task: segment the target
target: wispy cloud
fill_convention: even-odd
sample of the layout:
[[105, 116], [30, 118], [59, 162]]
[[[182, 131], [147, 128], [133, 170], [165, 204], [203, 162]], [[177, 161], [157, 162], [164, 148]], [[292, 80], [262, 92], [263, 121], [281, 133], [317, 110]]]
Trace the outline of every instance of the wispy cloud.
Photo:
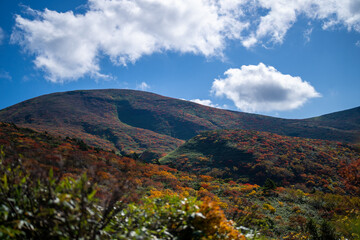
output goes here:
[[146, 82], [142, 82], [142, 83], [137, 85], [137, 89], [140, 90], [145, 91], [150, 89], [150, 87]]
[[2, 28], [0, 26], [0, 45], [3, 44], [4, 38], [5, 38], [5, 34]]
[[232, 100], [237, 108], [247, 112], [272, 111], [281, 111], [295, 109], [303, 105], [308, 99], [321, 96], [309, 83], [304, 81], [299, 77], [294, 77], [290, 75], [283, 74], [271, 66], [267, 66], [262, 63], [255, 65], [242, 66], [240, 69], [236, 68], [228, 70], [224, 73], [226, 77], [221, 79], [215, 79], [212, 86], [212, 92], [217, 96], [224, 96], [229, 99]]
[[241, 42], [245, 47], [264, 46], [282, 43], [287, 32], [297, 20], [299, 14], [313, 20], [322, 20], [324, 29], [330, 29], [339, 26], [345, 27], [350, 31], [354, 30], [360, 32], [360, 11], [355, 9], [360, 9], [358, 0], [331, 0], [327, 1], [317, 0], [306, 0], [302, 1], [288, 0], [137, 0], [128, 1], [117, 0], [89, 0], [88, 7], [83, 14], [75, 14], [71, 11], [62, 13], [50, 10], [38, 11], [27, 9], [30, 13], [28, 17], [16, 15], [16, 26], [11, 38], [13, 43], [19, 43], [31, 53], [35, 55], [35, 66], [45, 71], [48, 79], [53, 82], [61, 82], [75, 80], [86, 75], [98, 78], [105, 78], [110, 77], [100, 71], [99, 58], [107, 55], [115, 65], [124, 65], [135, 62], [144, 55], [149, 55], [157, 52], [172, 51], [202, 55], [206, 57], [215, 56], [221, 57], [229, 39]]
[[12, 81], [10, 80], [12, 80], [12, 76], [9, 74], [10, 73], [3, 70], [0, 70], [0, 79], [4, 79]]
[[313, 30], [313, 28], [307, 28], [309, 29], [305, 30], [303, 35], [305, 40], [305, 43], [309, 43], [310, 41], [310, 37]]

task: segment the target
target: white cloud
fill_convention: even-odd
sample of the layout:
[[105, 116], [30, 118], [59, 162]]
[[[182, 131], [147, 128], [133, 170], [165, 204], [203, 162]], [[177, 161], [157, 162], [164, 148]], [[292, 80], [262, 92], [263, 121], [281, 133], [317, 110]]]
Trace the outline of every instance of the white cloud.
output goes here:
[[193, 100], [189, 100], [192, 102], [203, 105], [211, 107], [219, 107], [219, 105], [217, 104], [213, 104], [211, 100], [207, 99], [202, 100], [200, 99], [191, 99]]
[[300, 15], [302, 15], [310, 19], [323, 21], [323, 28], [326, 29], [337, 26], [337, 25], [346, 27], [348, 31], [354, 30], [360, 33], [360, 2], [357, 0], [256, 0], [255, 3], [256, 7], [260, 9], [265, 9], [269, 12], [260, 18], [256, 31], [252, 31], [242, 42], [245, 47], [251, 47], [260, 42], [280, 44], [282, 43], [287, 32], [292, 26]]
[[360, 40], [359, 40], [354, 44], [358, 47], [360, 47]]
[[60, 13], [46, 9], [42, 12], [36, 12], [36, 19], [28, 19], [21, 16], [16, 16], [16, 29], [12, 36], [13, 42], [18, 42], [36, 56], [35, 61], [36, 67], [44, 69], [48, 75], [48, 79], [54, 82], [59, 82], [78, 78], [88, 74], [100, 76], [99, 56], [102, 54], [108, 56], [114, 64], [125, 65], [130, 62], [134, 62], [144, 55], [169, 50], [185, 53], [201, 54], [207, 56], [220, 55], [224, 46], [224, 38], [221, 32], [224, 28], [224, 22], [219, 15], [215, 6], [211, 0], [126, 0], [89, 0], [89, 10], [84, 14], [76, 14], [72, 12]]
[[320, 96], [310, 84], [304, 81], [299, 77], [295, 77], [281, 73], [273, 67], [264, 65], [263, 63], [256, 65], [244, 65], [239, 69], [230, 69], [225, 72], [226, 77], [223, 79], [215, 79], [212, 86], [212, 92], [217, 96], [224, 96], [229, 99], [232, 100], [237, 108], [247, 112], [272, 111], [281, 111], [294, 109], [303, 105], [308, 99]]
[[5, 37], [5, 35], [3, 30], [0, 26], [0, 46], [2, 44]]
[[282, 43], [286, 34], [300, 15], [304, 16], [312, 20], [319, 20], [323, 22], [323, 28], [328, 29], [338, 26], [344, 26], [349, 30], [360, 31], [360, 4], [358, 0], [165, 0], [89, 0], [87, 8], [83, 14], [76, 14], [71, 11], [62, 13], [46, 9], [42, 11], [29, 10], [29, 18], [17, 14], [15, 30], [12, 35], [12, 42], [20, 44], [31, 53], [35, 55], [35, 66], [45, 71], [49, 80], [53, 82], [62, 82], [77, 79], [86, 75], [101, 78], [109, 77], [101, 73], [100, 61], [102, 57], [109, 57], [114, 64], [121, 65], [133, 63], [143, 56], [152, 54], [155, 52], [172, 51], [183, 53], [199, 54], [207, 57], [212, 56], [221, 56], [228, 39], [241, 41], [244, 46], [249, 48], [258, 44], [262, 45]]
[[137, 89], [144, 91], [150, 89], [150, 87], [146, 82], [142, 82], [142, 83], [137, 85]]
[[218, 108], [225, 109], [229, 107], [225, 104], [224, 105], [214, 104], [211, 100], [207, 99], [202, 99], [204, 100], [198, 99], [193, 99], [189, 101], [206, 106], [216, 108]]

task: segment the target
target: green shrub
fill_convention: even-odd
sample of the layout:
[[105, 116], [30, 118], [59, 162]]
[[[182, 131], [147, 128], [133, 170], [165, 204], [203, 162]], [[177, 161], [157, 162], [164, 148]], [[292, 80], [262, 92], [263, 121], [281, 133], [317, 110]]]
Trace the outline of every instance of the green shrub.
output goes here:
[[29, 173], [23, 168], [20, 161], [9, 164], [4, 164], [4, 155], [1, 148], [0, 175], [0, 239], [244, 239], [242, 235], [236, 230], [231, 222], [227, 220], [223, 212], [217, 204], [209, 200], [200, 201], [193, 197], [185, 198], [176, 195], [162, 194], [158, 196], [146, 197], [141, 200], [142, 203], [126, 203], [125, 192], [116, 191], [106, 199], [101, 200], [96, 197], [96, 185], [90, 183], [85, 174], [77, 179], [67, 178], [60, 181], [55, 178], [51, 169], [47, 177], [30, 177]]
[[[20, 164], [16, 166], [5, 166], [1, 164], [0, 185], [0, 218], [1, 222], [0, 229], [0, 239], [44, 239], [48, 238], [53, 239], [99, 239], [105, 237], [106, 233], [102, 230], [106, 227], [108, 220], [115, 214], [111, 213], [104, 214], [103, 210], [98, 204], [99, 200], [95, 197], [95, 186], [91, 185], [85, 175], [76, 180], [69, 177], [57, 183], [51, 170], [49, 176], [46, 180], [32, 180], [26, 172], [22, 169]], [[116, 207], [111, 211], [116, 213]]]

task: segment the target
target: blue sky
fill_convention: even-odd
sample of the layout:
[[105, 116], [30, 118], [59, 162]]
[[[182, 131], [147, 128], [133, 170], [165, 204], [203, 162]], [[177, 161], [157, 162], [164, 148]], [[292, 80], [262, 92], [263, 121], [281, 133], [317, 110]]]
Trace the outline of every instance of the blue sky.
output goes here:
[[227, 109], [250, 112], [286, 118], [305, 118], [360, 106], [360, 0], [306, 0], [300, 1], [266, 0], [141, 0], [35, 1], [0, 1], [0, 109], [7, 107], [27, 99], [49, 93], [83, 89], [126, 88], [144, 90], [171, 97], [180, 98]]

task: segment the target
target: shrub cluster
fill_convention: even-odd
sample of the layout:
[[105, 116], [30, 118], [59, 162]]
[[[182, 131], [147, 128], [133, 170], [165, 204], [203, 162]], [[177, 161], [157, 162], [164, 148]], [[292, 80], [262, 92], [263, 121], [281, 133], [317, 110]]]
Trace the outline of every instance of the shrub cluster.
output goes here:
[[208, 200], [200, 201], [193, 197], [185, 198], [174, 194], [172, 195], [162, 193], [157, 196], [152, 195], [142, 199], [137, 203], [126, 203], [123, 193], [116, 191], [106, 199], [99, 199], [96, 195], [96, 185], [91, 183], [85, 174], [77, 179], [67, 177], [61, 180], [56, 179], [51, 169], [47, 177], [35, 178], [28, 173], [21, 165], [21, 161], [4, 164], [4, 153], [2, 151], [0, 166], [0, 239], [246, 239], [234, 227], [232, 222], [228, 221], [218, 205]]

